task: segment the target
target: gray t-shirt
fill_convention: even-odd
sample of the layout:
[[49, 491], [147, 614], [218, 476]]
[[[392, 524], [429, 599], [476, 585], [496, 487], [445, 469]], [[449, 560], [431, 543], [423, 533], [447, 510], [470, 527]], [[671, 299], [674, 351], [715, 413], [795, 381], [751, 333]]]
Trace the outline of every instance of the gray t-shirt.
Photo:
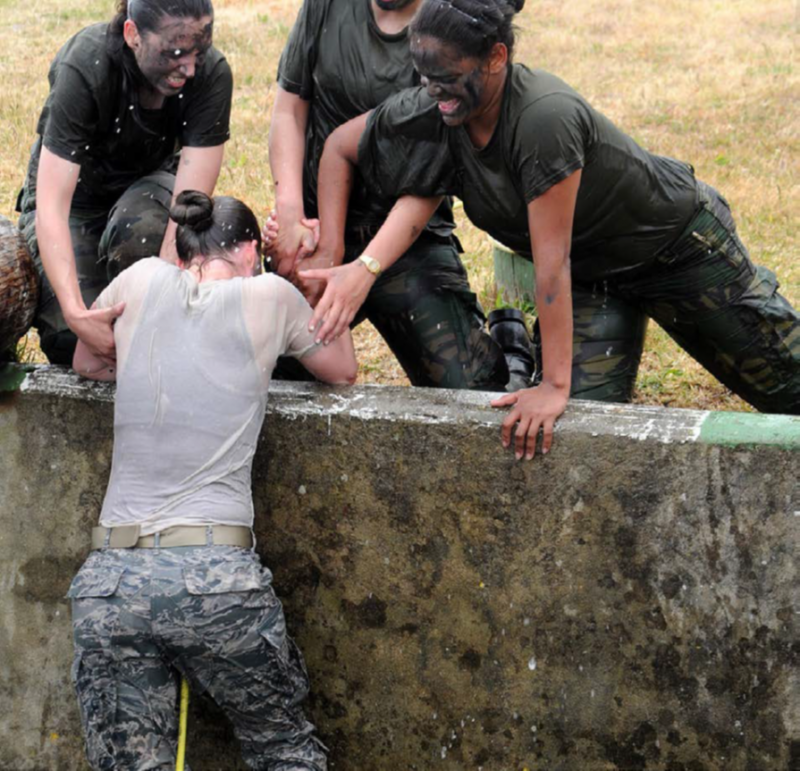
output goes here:
[[100, 520], [102, 526], [140, 524], [143, 536], [177, 525], [226, 524], [252, 526], [251, 466], [263, 420], [271, 373], [279, 354], [301, 358], [318, 350], [307, 327], [313, 311], [293, 285], [274, 275], [198, 283], [192, 274], [155, 257], [140, 261], [117, 277], [98, 299], [98, 307], [108, 307], [124, 300], [127, 306], [115, 326], [118, 362], [114, 425], [115, 434], [112, 470]]
[[464, 126], [446, 127], [435, 103], [423, 89], [409, 89], [387, 100], [372, 113], [359, 148], [359, 167], [368, 185], [383, 196], [455, 194], [464, 201], [465, 212], [474, 224], [515, 251], [531, 256], [527, 205], [578, 169], [583, 171], [576, 203], [571, 256], [573, 275], [584, 280], [600, 279], [650, 265], [657, 252], [680, 234], [696, 207], [696, 180], [689, 164], [648, 153], [557, 76], [517, 64], [510, 66], [499, 120], [490, 142], [482, 150], [474, 147]]

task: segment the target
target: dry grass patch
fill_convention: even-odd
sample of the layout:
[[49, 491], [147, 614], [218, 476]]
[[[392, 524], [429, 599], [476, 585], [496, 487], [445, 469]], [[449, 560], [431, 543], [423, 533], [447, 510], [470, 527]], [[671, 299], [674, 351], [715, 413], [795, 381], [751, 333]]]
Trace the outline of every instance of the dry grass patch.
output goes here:
[[[732, 203], [742, 235], [756, 261], [776, 271], [788, 300], [800, 305], [800, 266], [796, 230], [798, 202], [797, 167], [799, 137], [795, 5], [789, 0], [713, 0], [700, 6], [693, 0], [530, 0], [520, 16], [516, 60], [560, 75], [649, 150], [691, 162], [702, 179], [719, 188]], [[232, 133], [218, 190], [244, 198], [262, 217], [272, 203], [266, 141], [279, 56], [300, 3], [251, 0], [216, 0], [216, 43], [232, 63], [236, 82]], [[38, 114], [47, 92], [46, 75], [51, 57], [69, 36], [89, 23], [110, 19], [114, 7], [110, 0], [0, 0], [4, 23], [0, 29], [0, 213], [12, 218], [16, 195], [22, 181]], [[747, 409], [659, 330], [651, 324], [636, 397], [637, 402], [701, 408]], [[459, 232], [466, 249], [465, 261], [475, 288], [487, 310], [496, 303], [491, 256], [485, 237], [460, 217]], [[363, 324], [356, 333], [363, 382], [407, 382], [395, 360], [370, 324]]]

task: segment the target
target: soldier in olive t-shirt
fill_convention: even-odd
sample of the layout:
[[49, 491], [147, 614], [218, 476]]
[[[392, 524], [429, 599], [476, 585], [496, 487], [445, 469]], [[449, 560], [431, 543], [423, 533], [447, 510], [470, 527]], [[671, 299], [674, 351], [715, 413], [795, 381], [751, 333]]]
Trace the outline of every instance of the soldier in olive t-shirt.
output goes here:
[[[277, 216], [283, 233], [302, 217], [317, 217], [317, 173], [325, 140], [337, 126], [373, 107], [401, 89], [420, 82], [411, 62], [406, 25], [419, 0], [305, 0], [281, 57], [278, 73], [279, 89], [270, 138], [270, 161], [276, 183]], [[357, 258], [363, 254], [396, 200], [391, 195], [380, 199], [357, 182], [351, 201], [342, 254], [318, 254], [303, 265], [317, 267], [351, 262], [353, 280], [364, 282], [368, 297], [354, 323], [369, 318], [393, 350], [413, 385], [501, 390], [509, 378], [501, 350], [484, 330], [484, 315], [471, 289], [458, 253], [449, 201], [443, 202], [412, 249], [375, 278]], [[289, 137], [294, 138], [302, 125], [302, 168], [289, 147]], [[278, 271], [287, 276], [293, 268], [294, 251], [289, 257], [279, 258]], [[292, 377], [301, 375], [278, 366], [276, 377]]]
[[[727, 202], [717, 191], [696, 179], [690, 165], [646, 152], [558, 77], [514, 63], [508, 66], [497, 124], [484, 147], [475, 146], [464, 124], [446, 125], [441, 104], [450, 94], [435, 99], [423, 88], [409, 89], [387, 100], [370, 114], [358, 146], [358, 166], [368, 187], [383, 197], [459, 195], [472, 222], [521, 254], [531, 258], [529, 204], [578, 171], [582, 171], [572, 221], [570, 260], [573, 319], [572, 397], [624, 402], [631, 397], [641, 355], [647, 318], [653, 318], [686, 350], [728, 387], [762, 411], [796, 413], [800, 410], [800, 316], [778, 292], [774, 273], [753, 263], [738, 236]], [[323, 178], [320, 189], [329, 190]]]
[[[43, 349], [53, 363], [70, 363], [76, 340], [56, 294], [70, 294], [62, 269], [48, 271], [42, 255], [42, 227], [49, 228], [45, 243], [62, 262], [72, 247], [78, 286], [70, 300], [89, 308], [112, 277], [139, 258], [168, 252], [162, 250], [177, 173], [180, 189], [190, 186], [212, 192], [221, 165], [222, 147], [228, 138], [233, 83], [230, 68], [223, 55], [211, 46], [211, 4], [207, 1], [208, 15], [197, 19], [190, 15], [198, 4], [177, 2], [169, 8], [178, 15], [186, 4], [188, 18], [168, 16], [155, 0], [137, 0], [130, 16], [121, 12], [111, 24], [99, 23], [81, 30], [62, 47], [51, 64], [49, 75], [50, 91], [38, 122], [37, 133], [20, 202], [20, 225], [42, 276], [42, 291], [36, 319]], [[57, 231], [41, 213], [53, 211], [48, 199], [37, 220], [37, 198], [54, 194], [52, 181], [36, 194], [41, 178], [45, 153], [49, 177], [64, 185], [63, 201], [69, 208], [68, 238], [51, 235]], [[154, 13], [159, 25], [155, 31], [146, 28]], [[138, 64], [150, 69], [144, 74]]]

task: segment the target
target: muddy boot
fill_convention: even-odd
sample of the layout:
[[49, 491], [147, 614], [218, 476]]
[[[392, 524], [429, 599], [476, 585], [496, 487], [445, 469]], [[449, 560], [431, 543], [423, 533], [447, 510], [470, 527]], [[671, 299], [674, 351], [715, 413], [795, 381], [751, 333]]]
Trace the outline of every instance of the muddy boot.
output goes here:
[[506, 390], [512, 392], [531, 386], [531, 379], [534, 374], [535, 367], [531, 349], [531, 341], [524, 320], [524, 315], [521, 311], [510, 308], [493, 310], [488, 317], [488, 324], [490, 336], [502, 349], [508, 366], [510, 377]]

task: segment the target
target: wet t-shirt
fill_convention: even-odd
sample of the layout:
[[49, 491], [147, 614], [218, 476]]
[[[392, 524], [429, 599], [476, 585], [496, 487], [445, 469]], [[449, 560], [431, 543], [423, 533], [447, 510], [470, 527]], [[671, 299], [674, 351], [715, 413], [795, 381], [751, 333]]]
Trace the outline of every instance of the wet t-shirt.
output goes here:
[[39, 144], [34, 152], [28, 177], [28, 188], [34, 183], [41, 143], [58, 157], [80, 164], [79, 179], [73, 200], [73, 207], [109, 207], [134, 181], [174, 162], [175, 153], [182, 147], [211, 147], [221, 145], [228, 140], [233, 85], [230, 67], [222, 54], [211, 47], [193, 79], [189, 79], [180, 94], [167, 98], [160, 110], [145, 110], [138, 106], [134, 108], [129, 95], [124, 92], [122, 71], [111, 59], [107, 51], [108, 24], [100, 23], [81, 30], [65, 44], [52, 62], [49, 73], [50, 92], [38, 123]]
[[99, 297], [97, 307], [106, 308], [123, 301], [127, 304], [114, 329], [118, 366], [114, 418], [114, 446], [111, 474], [99, 522], [104, 526], [139, 524], [144, 536], [172, 526], [217, 524], [253, 526], [251, 468], [264, 417], [271, 374], [279, 355], [310, 359], [322, 350], [307, 327], [313, 311], [300, 293], [288, 282], [274, 275], [198, 283], [193, 274], [157, 258], [142, 259], [120, 274]]
[[[387, 34], [380, 30], [374, 18], [369, 0], [305, 0], [281, 57], [278, 72], [278, 83], [284, 90], [310, 102], [304, 162], [304, 205], [307, 216], [316, 216], [318, 212], [316, 195], [319, 163], [326, 139], [338, 126], [374, 108], [388, 97], [403, 89], [417, 85], [419, 78], [412, 64], [406, 30], [396, 34]], [[348, 225], [380, 225], [396, 200], [391, 195], [378, 199], [357, 178], [351, 198], [348, 213]], [[429, 229], [442, 235], [448, 235], [454, 228], [448, 204], [442, 206], [429, 224]]]
[[693, 214], [696, 202], [696, 182], [690, 165], [645, 151], [558, 77], [542, 71], [512, 64], [506, 82], [500, 119], [491, 139], [484, 149], [475, 149], [464, 126], [446, 127], [435, 103], [422, 89], [410, 89], [391, 98], [372, 113], [358, 151], [361, 174], [375, 191], [385, 196], [455, 194], [464, 201], [465, 212], [474, 224], [517, 252], [531, 256], [527, 205], [579, 169], [583, 169], [573, 225], [571, 259], [574, 273], [585, 279], [606, 277], [649, 265], [657, 251], [675, 239]]

